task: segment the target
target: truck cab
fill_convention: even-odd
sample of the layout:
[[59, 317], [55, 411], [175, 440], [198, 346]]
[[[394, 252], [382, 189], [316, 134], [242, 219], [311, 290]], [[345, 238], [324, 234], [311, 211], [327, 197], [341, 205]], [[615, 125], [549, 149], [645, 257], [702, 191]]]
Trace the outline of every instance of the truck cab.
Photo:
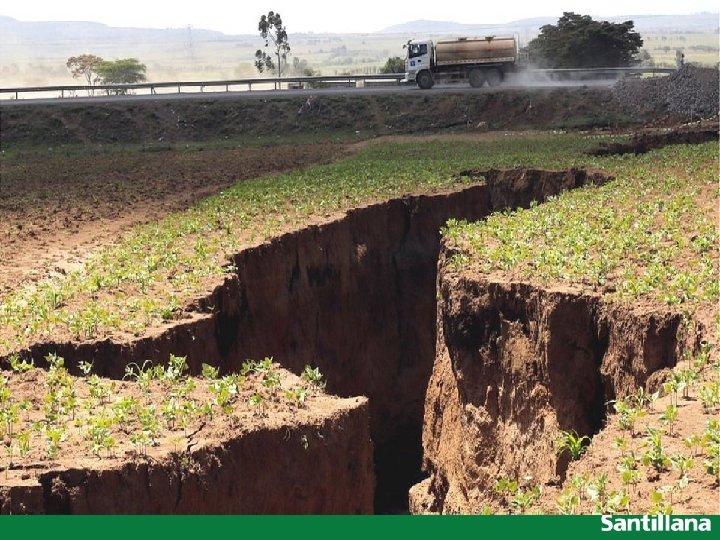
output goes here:
[[408, 82], [415, 83], [418, 75], [421, 71], [426, 71], [432, 81], [431, 70], [433, 45], [433, 41], [409, 41], [407, 45], [407, 56], [405, 62], [406, 72], [404, 82]]

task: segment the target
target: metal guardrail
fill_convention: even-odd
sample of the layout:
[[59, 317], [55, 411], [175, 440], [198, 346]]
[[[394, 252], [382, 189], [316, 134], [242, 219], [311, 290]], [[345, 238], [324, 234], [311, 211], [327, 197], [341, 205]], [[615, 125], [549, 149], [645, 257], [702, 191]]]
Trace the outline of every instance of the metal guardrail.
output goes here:
[[[251, 92], [254, 86], [271, 84], [276, 88], [284, 84], [289, 88], [307, 88], [337, 86], [359, 87], [366, 85], [400, 85], [405, 74], [385, 74], [381, 75], [356, 75], [243, 79], [212, 81], [194, 81], [148, 82], [133, 84], [111, 85], [66, 85], [34, 87], [0, 88], [0, 96], [4, 94], [14, 94], [14, 99], [19, 99], [21, 93], [60, 92], [60, 98], [79, 92], [87, 92], [89, 96], [103, 91], [106, 95], [123, 94], [130, 90], [148, 89], [154, 95], [157, 89], [168, 88], [177, 88], [177, 93], [182, 93], [183, 88], [199, 88], [202, 93], [205, 88], [224, 87], [227, 93], [231, 87], [244, 87]], [[677, 68], [629, 68], [550, 69], [527, 69], [523, 72], [552, 78], [581, 77], [621, 76], [647, 74], [656, 75], [674, 72]]]
[[382, 75], [354, 75], [302, 77], [262, 78], [210, 81], [184, 81], [162, 82], [148, 82], [131, 84], [73, 85], [64, 85], [35, 87], [0, 88], [0, 94], [15, 94], [15, 99], [19, 99], [20, 94], [25, 93], [50, 92], [60, 92], [60, 97], [66, 97], [66, 93], [83, 92], [90, 94], [125, 94], [129, 90], [147, 89], [154, 95], [157, 89], [166, 88], [176, 88], [179, 94], [183, 88], [200, 88], [201, 93], [207, 87], [225, 87], [225, 91], [229, 92], [231, 87], [245, 87], [250, 92], [253, 86], [272, 84], [276, 88], [283, 84], [291, 88], [295, 85], [299, 88], [334, 86], [361, 86], [367, 84], [392, 84], [399, 85], [405, 74], [384, 74]]

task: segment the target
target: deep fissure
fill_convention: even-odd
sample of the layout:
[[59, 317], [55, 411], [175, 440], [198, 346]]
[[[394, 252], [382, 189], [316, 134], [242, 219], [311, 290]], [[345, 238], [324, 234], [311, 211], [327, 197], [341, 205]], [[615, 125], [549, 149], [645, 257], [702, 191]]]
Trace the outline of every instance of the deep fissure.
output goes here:
[[[371, 436], [375, 446], [376, 513], [407, 512], [409, 488], [423, 478], [421, 439], [425, 393], [435, 360], [437, 295], [436, 282], [441, 227], [449, 218], [477, 220], [499, 210], [529, 206], [559, 192], [592, 183], [601, 184], [611, 179], [601, 173], [575, 169], [564, 171], [519, 169], [468, 171], [461, 174], [485, 182], [446, 193], [411, 196], [348, 211], [343, 218], [279, 236], [259, 246], [245, 250], [233, 257], [232, 264], [238, 270], [207, 298], [196, 303], [199, 319], [173, 326], [160, 335], [124, 344], [107, 341], [81, 344], [41, 344], [28, 351], [35, 358], [43, 358], [47, 352], [56, 352], [67, 359], [110, 358], [113, 362], [97, 362], [99, 375], [122, 377], [126, 364], [150, 358], [161, 362], [171, 354], [187, 356], [192, 372], [199, 372], [201, 363], [216, 364], [226, 372], [237, 370], [246, 359], [270, 357], [297, 374], [307, 365], [318, 366], [328, 381], [327, 391], [342, 396], [366, 395], [369, 399]], [[589, 432], [596, 432], [603, 418], [595, 394], [587, 414], [591, 416]]]

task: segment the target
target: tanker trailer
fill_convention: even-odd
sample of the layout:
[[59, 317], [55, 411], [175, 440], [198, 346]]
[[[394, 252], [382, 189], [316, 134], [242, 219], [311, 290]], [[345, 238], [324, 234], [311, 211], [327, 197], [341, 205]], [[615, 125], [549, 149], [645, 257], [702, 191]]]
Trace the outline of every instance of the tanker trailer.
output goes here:
[[407, 43], [406, 72], [404, 82], [415, 82], [421, 89], [430, 89], [438, 79], [467, 79], [473, 87], [479, 88], [486, 83], [490, 86], [495, 86], [501, 83], [506, 73], [516, 70], [519, 53], [518, 40], [514, 37], [501, 37], [490, 36], [483, 38], [461, 38], [436, 42], [411, 40]]

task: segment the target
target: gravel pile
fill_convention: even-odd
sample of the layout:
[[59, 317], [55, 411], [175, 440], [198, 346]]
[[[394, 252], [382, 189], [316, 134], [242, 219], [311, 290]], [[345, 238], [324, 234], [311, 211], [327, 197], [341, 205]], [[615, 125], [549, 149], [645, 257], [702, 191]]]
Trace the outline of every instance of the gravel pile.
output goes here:
[[718, 115], [719, 105], [719, 87], [720, 79], [718, 69], [702, 68], [688, 65], [666, 77], [659, 77], [644, 79], [624, 79], [615, 84], [613, 89], [616, 98], [624, 109], [628, 112], [651, 113], [669, 113], [687, 119], [709, 118]]

